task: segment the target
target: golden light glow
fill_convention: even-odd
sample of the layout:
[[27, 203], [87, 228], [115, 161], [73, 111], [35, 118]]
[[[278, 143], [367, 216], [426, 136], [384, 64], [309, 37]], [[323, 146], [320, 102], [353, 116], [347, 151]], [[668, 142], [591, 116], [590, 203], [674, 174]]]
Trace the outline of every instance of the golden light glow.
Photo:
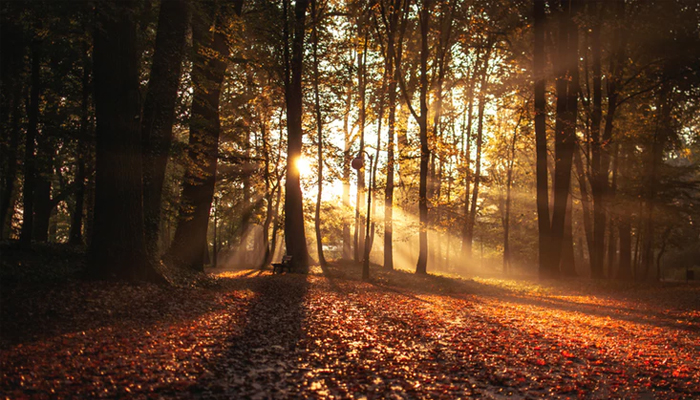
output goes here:
[[302, 177], [307, 177], [313, 173], [309, 160], [302, 156], [301, 156], [296, 159], [295, 165], [297, 169], [297, 170]]

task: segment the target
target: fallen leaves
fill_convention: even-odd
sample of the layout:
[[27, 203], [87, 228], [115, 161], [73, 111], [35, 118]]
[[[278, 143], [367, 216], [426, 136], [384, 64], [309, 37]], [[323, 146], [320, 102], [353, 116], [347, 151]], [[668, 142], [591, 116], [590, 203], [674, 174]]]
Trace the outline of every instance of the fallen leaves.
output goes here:
[[221, 275], [216, 284], [205, 288], [166, 288], [157, 286], [75, 282], [29, 290], [20, 287], [4, 294], [2, 314], [3, 340], [0, 350], [0, 393], [12, 398], [124, 397], [207, 398], [453, 398], [462, 397], [695, 398], [700, 396], [700, 343], [697, 310], [684, 308], [693, 302], [682, 296], [699, 294], [684, 288], [676, 308], [669, 290], [628, 289], [624, 298], [589, 288], [519, 285], [511, 281], [463, 281], [440, 277], [418, 277], [398, 272], [377, 273], [374, 283], [359, 282], [345, 269], [333, 265], [327, 273], [269, 275], [242, 273]]

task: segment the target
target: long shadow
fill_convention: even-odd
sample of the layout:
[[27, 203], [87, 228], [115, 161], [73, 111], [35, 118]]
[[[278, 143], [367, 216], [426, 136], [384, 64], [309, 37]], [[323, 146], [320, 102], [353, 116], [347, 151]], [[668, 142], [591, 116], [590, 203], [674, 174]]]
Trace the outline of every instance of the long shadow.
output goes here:
[[[390, 290], [405, 296], [422, 300], [415, 294], [438, 295], [462, 299], [472, 296], [492, 298], [517, 304], [527, 305], [572, 312], [578, 312], [590, 315], [647, 324], [652, 326], [675, 329], [690, 332], [696, 332], [700, 330], [699, 321], [685, 320], [674, 312], [662, 312], [610, 305], [588, 304], [551, 297], [546, 295], [540, 296], [506, 288], [482, 283], [476, 281], [435, 275], [417, 275], [404, 271], [389, 271], [376, 268], [372, 272], [372, 284], [385, 290]], [[328, 275], [350, 280], [359, 280], [358, 266], [351, 263], [331, 264]], [[615, 299], [612, 294], [601, 295], [591, 294], [596, 297]]]
[[91, 331], [113, 326], [124, 326], [147, 330], [158, 325], [175, 321], [195, 319], [206, 313], [220, 311], [226, 306], [219, 301], [220, 294], [233, 291], [252, 289], [259, 277], [245, 279], [225, 278], [209, 287], [196, 287], [192, 288], [145, 284], [133, 284], [117, 282], [92, 282], [75, 279], [64, 280], [58, 283], [17, 281], [9, 287], [4, 285], [0, 298], [0, 349], [22, 344], [26, 344], [72, 333]]
[[[582, 396], [583, 392], [597, 398], [629, 396], [634, 398], [648, 396], [656, 389], [673, 396], [697, 394], [697, 390], [687, 386], [687, 378], [666, 377], [671, 383], [660, 381], [644, 364], [645, 359], [622, 359], [614, 353], [602, 353], [596, 346], [590, 347], [575, 343], [563, 343], [558, 339], [537, 333], [527, 332], [492, 315], [482, 314], [477, 316], [481, 323], [482, 331], [474, 332], [472, 324], [448, 327], [444, 335], [416, 335], [412, 340], [420, 341], [432, 349], [427, 368], [439, 371], [450, 371], [450, 385], [469, 383], [488, 392], [502, 387], [505, 393], [513, 391], [537, 397], [554, 394], [551, 390], [562, 383], [557, 376], [550, 376], [552, 371], [576, 371], [569, 379], [570, 387], [561, 389], [560, 395]], [[522, 301], [545, 307], [593, 313], [597, 310], [579, 310], [580, 304], [563, 300], [547, 298], [541, 300], [520, 297], [505, 288], [493, 288], [484, 295], [484, 291], [492, 287], [476, 282], [468, 282], [463, 287], [465, 293], [493, 297], [505, 301]], [[410, 293], [438, 294], [465, 299], [461, 293], [446, 293], [425, 283], [456, 283], [449, 278], [432, 276], [420, 277], [414, 282], [403, 281], [410, 276], [399, 276], [393, 278], [385, 277], [384, 281], [404, 285], [395, 286], [390, 291], [414, 300], [422, 300]], [[390, 311], [364, 301], [364, 296], [354, 297], [357, 307], [371, 317], [375, 324], [395, 324], [399, 321]], [[649, 381], [650, 389], [642, 387], [618, 388], [618, 378], [625, 382], [624, 372]], [[331, 280], [339, 280], [339, 276], [357, 282], [354, 271], [338, 271], [332, 267], [324, 273]], [[418, 333], [425, 331], [432, 332], [436, 327], [426, 321], [424, 326], [420, 319], [412, 321], [411, 330]], [[380, 291], [393, 287], [386, 283], [372, 282], [373, 287]], [[492, 341], [512, 344], [514, 348], [504, 349], [493, 346]], [[458, 314], [463, 313], [465, 321], [475, 317], [470, 310], [456, 310]], [[464, 358], [463, 350], [454, 349], [474, 349], [476, 357]], [[517, 362], [509, 364], [507, 354], [512, 351], [517, 355]], [[533, 370], [538, 372], [539, 381], [532, 383]], [[394, 378], [388, 373], [378, 372], [382, 378]], [[340, 282], [346, 295], [353, 291]], [[607, 311], [612, 317], [621, 318], [613, 311]], [[354, 286], [354, 291], [363, 290], [360, 286]]]
[[282, 275], [264, 275], [252, 279], [254, 284], [250, 288], [255, 294], [245, 317], [245, 324], [227, 339], [227, 348], [224, 353], [208, 360], [205, 364], [206, 369], [213, 372], [211, 376], [202, 377], [190, 390], [199, 397], [246, 398], [256, 395], [265, 398], [282, 398], [290, 396], [289, 389], [297, 386], [292, 383], [298, 381], [300, 372], [298, 363], [301, 350], [300, 341], [304, 338], [303, 322], [306, 317], [304, 302], [309, 286], [307, 274], [284, 274]]

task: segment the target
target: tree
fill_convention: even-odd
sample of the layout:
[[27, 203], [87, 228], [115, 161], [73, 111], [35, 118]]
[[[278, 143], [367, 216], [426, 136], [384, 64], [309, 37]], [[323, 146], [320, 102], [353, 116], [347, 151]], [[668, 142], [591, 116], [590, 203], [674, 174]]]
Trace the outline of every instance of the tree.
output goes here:
[[305, 233], [303, 211], [302, 194], [300, 184], [300, 174], [295, 165], [296, 160], [301, 156], [303, 132], [302, 127], [302, 81], [305, 27], [306, 10], [308, 6], [309, 0], [299, 0], [295, 2], [293, 25], [294, 29], [291, 45], [291, 58], [289, 58], [287, 78], [285, 82], [285, 96], [287, 111], [287, 131], [288, 139], [287, 162], [285, 190], [285, 242], [287, 250], [287, 254], [292, 256], [295, 264], [302, 268], [308, 267], [309, 259]]
[[161, 1], [153, 61], [143, 111], [143, 123], [142, 130], [144, 150], [144, 207], [147, 248], [152, 256], [156, 255], [160, 223], [163, 183], [165, 178], [166, 166], [173, 137], [173, 128], [175, 108], [180, 80], [187, 30], [190, 22], [191, 10], [190, 2], [183, 0]]
[[136, 44], [137, 25], [134, 17], [137, 1], [106, 0], [98, 3], [97, 28], [95, 32], [93, 60], [94, 70], [94, 96], [96, 112], [96, 175], [94, 227], [89, 256], [89, 270], [92, 276], [99, 278], [113, 278], [131, 280], [157, 280], [159, 276], [150, 262], [146, 252], [142, 201], [142, 173], [139, 88], [139, 59]]
[[219, 6], [213, 3], [204, 3], [201, 10], [193, 16], [193, 31], [194, 55], [192, 77], [194, 91], [190, 123], [189, 158], [194, 165], [188, 169], [185, 175], [177, 227], [169, 255], [173, 263], [179, 267], [196, 271], [204, 271], [204, 256], [207, 251], [207, 231], [209, 216], [215, 188], [220, 126], [219, 106], [221, 90], [227, 66], [227, 58], [229, 54], [228, 42], [224, 30], [230, 24], [230, 12], [240, 15], [243, 1], [239, 0], [231, 3], [225, 3]]

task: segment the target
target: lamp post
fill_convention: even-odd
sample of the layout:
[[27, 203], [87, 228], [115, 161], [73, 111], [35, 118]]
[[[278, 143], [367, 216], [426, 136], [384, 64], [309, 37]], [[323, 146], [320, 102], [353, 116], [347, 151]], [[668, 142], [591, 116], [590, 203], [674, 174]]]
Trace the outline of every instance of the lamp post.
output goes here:
[[[370, 176], [368, 190], [367, 211], [364, 254], [362, 274], [362, 280], [369, 280], [369, 260], [371, 247], [370, 238], [371, 210], [372, 188], [372, 180]], [[364, 167], [364, 163], [363, 154], [369, 158], [369, 170], [372, 171], [373, 159], [371, 155], [365, 150], [361, 150], [358, 154], [355, 159], [352, 160], [351, 165], [353, 168], [359, 171]]]

